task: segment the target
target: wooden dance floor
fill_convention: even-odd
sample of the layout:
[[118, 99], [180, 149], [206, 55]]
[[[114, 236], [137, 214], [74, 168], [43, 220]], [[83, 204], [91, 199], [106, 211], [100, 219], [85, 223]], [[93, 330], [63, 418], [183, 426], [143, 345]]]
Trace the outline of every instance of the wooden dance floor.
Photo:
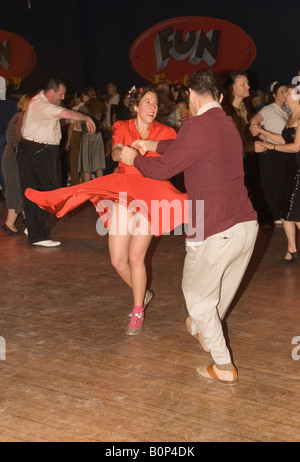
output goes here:
[[[300, 414], [300, 349], [293, 343], [300, 334], [300, 307], [299, 294], [300, 266], [282, 268], [278, 263], [285, 253], [286, 245], [282, 228], [277, 226], [273, 232], [260, 232], [255, 253], [245, 279], [226, 324], [235, 363], [239, 371], [239, 385], [227, 387], [203, 381], [196, 375], [195, 366], [211, 362], [200, 352], [197, 342], [185, 330], [186, 311], [181, 290], [181, 278], [185, 252], [183, 236], [165, 236], [154, 240], [147, 260], [155, 298], [148, 308], [143, 333], [137, 338], [126, 337], [125, 332], [132, 303], [131, 292], [111, 268], [107, 246], [107, 237], [100, 237], [96, 232], [97, 215], [92, 204], [87, 204], [73, 214], [60, 220], [53, 231], [53, 237], [62, 241], [62, 248], [52, 250], [29, 247], [25, 237], [9, 238], [0, 230], [1, 293], [0, 328], [0, 442], [11, 442], [245, 442], [250, 441], [299, 442]], [[1, 225], [5, 215], [3, 200], [0, 204]], [[21, 220], [17, 225], [23, 230]]]

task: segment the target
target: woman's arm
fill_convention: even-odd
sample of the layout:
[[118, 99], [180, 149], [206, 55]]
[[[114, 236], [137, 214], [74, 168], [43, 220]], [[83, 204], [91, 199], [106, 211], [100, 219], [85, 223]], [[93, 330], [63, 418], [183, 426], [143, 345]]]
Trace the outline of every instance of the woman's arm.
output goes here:
[[122, 151], [124, 147], [124, 145], [119, 143], [118, 144], [114, 144], [112, 147], [112, 152], [111, 154], [113, 161], [118, 162], [122, 161]]
[[264, 118], [262, 114], [258, 113], [250, 120], [250, 124], [251, 126], [254, 125], [260, 125], [264, 120]]
[[137, 140], [133, 142], [132, 147], [133, 148], [139, 151], [142, 156], [146, 155], [148, 151], [155, 152], [156, 152], [157, 146], [159, 142], [160, 141], [150, 140]]
[[266, 143], [266, 145], [267, 149], [272, 150], [276, 150], [287, 153], [296, 153], [300, 152], [300, 123], [298, 123], [298, 127], [297, 128], [294, 142], [286, 144], [285, 142], [281, 144], [275, 145], [270, 144], [272, 143]]
[[[259, 125], [259, 127], [261, 123], [264, 122], [264, 118], [262, 114], [260, 113], [258, 113], [251, 119], [250, 124], [250, 131], [253, 136], [253, 134], [251, 131], [251, 127], [254, 126]], [[259, 140], [266, 142], [267, 142], [267, 140], [266, 136], [261, 133], [258, 136]], [[254, 151], [257, 152], [259, 151]]]
[[285, 142], [281, 134], [276, 134], [265, 129], [258, 125], [251, 125], [250, 128], [250, 130], [253, 136], [257, 136], [257, 135], [261, 134], [266, 136], [266, 138], [270, 139], [276, 143], [279, 144], [285, 144]]

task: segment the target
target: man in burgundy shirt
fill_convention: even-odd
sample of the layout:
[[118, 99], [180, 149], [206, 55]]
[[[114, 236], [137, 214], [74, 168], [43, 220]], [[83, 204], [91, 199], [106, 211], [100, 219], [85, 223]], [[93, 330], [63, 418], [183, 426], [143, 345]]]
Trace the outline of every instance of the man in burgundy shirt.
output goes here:
[[[187, 239], [187, 254], [184, 267], [182, 287], [190, 316], [187, 320], [188, 331], [197, 338], [203, 352], [212, 356], [215, 363], [208, 367], [197, 367], [199, 377], [225, 384], [235, 384], [237, 380], [237, 371], [234, 365], [223, 334], [222, 322], [243, 278], [253, 252], [258, 232], [257, 216], [248, 197], [244, 182], [243, 157], [243, 147], [241, 138], [231, 118], [226, 115], [219, 103], [222, 97], [216, 74], [207, 68], [196, 72], [191, 78], [189, 83], [191, 112], [194, 117], [185, 122], [176, 139], [163, 141], [137, 140], [132, 147], [125, 147], [122, 152], [122, 161], [136, 167], [144, 176], [159, 180], [166, 180], [183, 171], [187, 193], [192, 206], [190, 212], [190, 226]], [[163, 156], [152, 158], [143, 157], [149, 151], [155, 151]]]

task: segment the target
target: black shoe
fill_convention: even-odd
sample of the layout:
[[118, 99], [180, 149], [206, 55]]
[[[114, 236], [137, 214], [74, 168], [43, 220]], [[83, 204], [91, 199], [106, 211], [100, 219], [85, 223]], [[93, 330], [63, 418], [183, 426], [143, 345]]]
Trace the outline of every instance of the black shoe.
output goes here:
[[299, 260], [300, 256], [299, 252], [297, 251], [293, 253], [288, 251], [292, 258], [290, 259], [284, 259], [280, 261], [281, 265], [289, 265], [294, 264]]
[[20, 233], [18, 231], [16, 232], [12, 230], [5, 224], [2, 227], [2, 229], [11, 237], [15, 237], [20, 235]]

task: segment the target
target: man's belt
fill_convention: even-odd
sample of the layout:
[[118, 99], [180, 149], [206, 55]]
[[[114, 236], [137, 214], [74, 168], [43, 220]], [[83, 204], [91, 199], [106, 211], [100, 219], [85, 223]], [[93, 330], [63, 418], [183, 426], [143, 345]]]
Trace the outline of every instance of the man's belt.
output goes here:
[[46, 142], [41, 142], [27, 137], [25, 138], [26, 137], [22, 138], [26, 141], [29, 141], [37, 144], [41, 144], [53, 146], [57, 146], [60, 144], [53, 144]]

